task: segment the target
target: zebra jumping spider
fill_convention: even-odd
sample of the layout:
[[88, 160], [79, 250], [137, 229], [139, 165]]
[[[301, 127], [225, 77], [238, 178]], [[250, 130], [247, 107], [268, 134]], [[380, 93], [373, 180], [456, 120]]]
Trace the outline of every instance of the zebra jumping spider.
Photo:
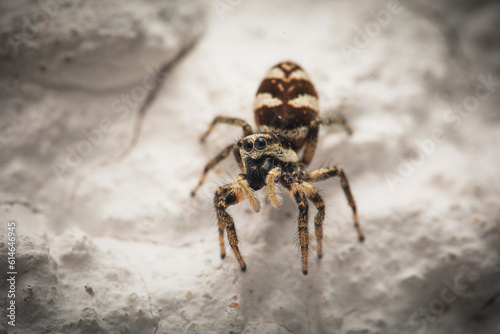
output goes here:
[[[244, 119], [221, 116], [217, 116], [201, 138], [203, 143], [216, 124], [221, 123], [239, 126], [243, 128], [243, 138], [225, 148], [206, 165], [198, 184], [192, 192], [193, 197], [204, 181], [207, 173], [218, 163], [232, 153], [242, 172], [237, 175], [236, 182], [219, 187], [215, 192], [214, 204], [217, 215], [221, 257], [225, 257], [224, 231], [226, 231], [229, 243], [243, 272], [247, 268], [238, 248], [238, 241], [233, 218], [225, 211], [229, 206], [237, 204], [247, 198], [255, 212], [260, 211], [260, 204], [253, 192], [267, 186], [270, 203], [278, 209], [281, 204], [276, 194], [275, 185], [279, 184], [288, 191], [298, 207], [299, 215], [297, 220], [302, 264], [302, 271], [305, 276], [308, 271], [308, 247], [309, 243], [308, 226], [308, 200], [316, 207], [317, 211], [314, 221], [318, 258], [322, 258], [323, 223], [325, 216], [325, 203], [311, 183], [339, 176], [342, 188], [353, 213], [354, 225], [361, 242], [365, 239], [359, 224], [356, 205], [346, 176], [343, 170], [337, 167], [327, 167], [306, 172], [305, 168], [309, 165], [315, 153], [320, 125], [341, 124], [350, 135], [351, 130], [345, 119], [341, 116], [326, 118], [319, 117], [318, 98], [315, 88], [305, 71], [298, 64], [288, 61], [273, 66], [263, 80], [257, 92], [254, 105], [255, 120], [258, 130], [254, 132], [249, 124]], [[298, 152], [303, 149], [301, 159]]]

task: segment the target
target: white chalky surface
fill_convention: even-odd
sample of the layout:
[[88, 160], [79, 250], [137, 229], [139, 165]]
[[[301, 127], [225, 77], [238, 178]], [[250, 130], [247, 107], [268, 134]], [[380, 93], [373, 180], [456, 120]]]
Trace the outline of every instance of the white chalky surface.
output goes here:
[[[4, 2], [0, 16], [1, 59], [0, 64], [0, 167], [1, 333], [500, 333], [500, 191], [499, 170], [500, 115], [499, 4], [444, 3], [440, 5], [375, 1], [220, 1], [207, 2], [159, 1], [100, 2], [96, 1], [59, 1], [46, 20], [34, 24], [35, 31], [13, 47], [12, 33], [22, 34], [25, 22], [43, 9], [35, 2]], [[197, 140], [217, 114], [240, 117], [254, 124], [252, 109], [256, 88], [271, 66], [285, 59], [299, 63], [311, 77], [319, 94], [322, 116], [344, 113], [355, 133], [350, 137], [338, 126], [322, 128], [317, 152], [310, 169], [336, 164], [345, 169], [356, 201], [366, 241], [359, 244], [352, 222], [352, 214], [337, 179], [316, 184], [327, 204], [323, 260], [315, 259], [315, 240], [311, 244], [309, 275], [301, 275], [295, 205], [284, 191], [281, 211], [271, 207], [263, 190], [258, 193], [263, 206], [257, 215], [246, 201], [228, 210], [234, 217], [247, 271], [242, 273], [229, 247], [227, 258], [221, 261], [212, 194], [218, 186], [236, 181], [237, 165], [230, 157], [210, 173], [195, 199], [189, 197], [206, 162], [241, 135], [241, 129], [220, 124], [202, 145]], [[124, 159], [113, 161], [129, 144], [137, 113], [147, 94], [162, 80], [154, 76], [160, 66], [173, 60], [199, 37], [197, 43], [168, 72], [144, 118], [138, 143]], [[17, 222], [16, 327], [7, 324], [7, 222]]]

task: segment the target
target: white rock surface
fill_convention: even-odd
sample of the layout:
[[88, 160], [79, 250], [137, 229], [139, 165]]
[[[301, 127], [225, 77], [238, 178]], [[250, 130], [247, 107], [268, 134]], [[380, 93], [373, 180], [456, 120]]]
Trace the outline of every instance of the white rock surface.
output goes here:
[[[114, 26], [98, 25], [93, 0], [60, 5], [60, 10], [32, 40], [21, 45], [17, 55], [4, 48], [1, 74], [2, 126], [1, 184], [1, 263], [6, 263], [6, 225], [11, 219], [17, 221], [17, 327], [6, 326], [6, 308], [2, 306], [1, 332], [29, 333], [500, 333], [499, 264], [500, 219], [498, 165], [500, 73], [493, 26], [500, 14], [498, 5], [473, 6], [423, 3], [393, 7], [393, 2], [220, 1], [209, 2], [211, 19], [204, 37], [169, 73], [144, 118], [140, 140], [126, 158], [113, 161], [128, 145], [137, 113], [145, 96], [112, 117], [116, 100], [142, 86], [147, 72], [173, 60], [201, 34], [203, 9], [193, 3], [152, 1], [108, 2], [99, 11]], [[260, 193], [263, 209], [256, 215], [246, 202], [229, 209], [235, 220], [248, 272], [242, 273], [232, 255], [220, 260], [212, 196], [217, 186], [234, 181], [238, 169], [230, 158], [211, 173], [195, 200], [188, 196], [206, 162], [242, 132], [221, 124], [202, 146], [197, 139], [217, 113], [240, 117], [253, 123], [252, 107], [255, 90], [269, 67], [286, 58], [303, 65], [315, 82], [323, 115], [334, 115], [345, 102], [344, 112], [356, 132], [350, 138], [336, 127], [322, 129], [319, 147], [311, 168], [336, 164], [344, 168], [349, 177], [367, 239], [363, 245], [357, 242], [350, 211], [337, 180], [317, 184], [327, 204], [325, 255], [320, 262], [311, 255], [309, 276], [302, 276], [296, 238], [295, 207], [287, 197], [281, 210], [274, 210]], [[113, 126], [80, 162], [60, 173], [54, 172], [54, 162], [68, 165], [68, 146], [76, 150], [88, 139], [82, 132], [106, 128], [106, 117]], [[1, 15], [1, 39], [5, 42], [24, 16], [32, 17], [38, 5], [12, 2]]]

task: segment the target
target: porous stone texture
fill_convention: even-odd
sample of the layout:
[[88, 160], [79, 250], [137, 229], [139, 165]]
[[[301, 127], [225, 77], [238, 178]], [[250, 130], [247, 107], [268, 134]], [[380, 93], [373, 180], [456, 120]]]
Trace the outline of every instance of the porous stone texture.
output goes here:
[[0, 10], [0, 99], [4, 112], [0, 114], [2, 155], [0, 161], [5, 182], [0, 190], [4, 199], [34, 204], [40, 211], [50, 211], [50, 224], [61, 231], [67, 223], [67, 200], [72, 194], [72, 179], [84, 173], [97, 160], [114, 155], [128, 145], [137, 112], [150, 92], [154, 92], [164, 79], [161, 70], [193, 45], [204, 30], [206, 7], [201, 1], [186, 2], [182, 1], [111, 1], [48, 0], [44, 1], [3, 1]]
[[[1, 332], [18, 333], [153, 333], [157, 328], [158, 317], [153, 317], [144, 283], [137, 272], [126, 263], [115, 268], [110, 262], [113, 252], [105, 255], [93, 241], [93, 236], [83, 234], [77, 226], [88, 220], [81, 211], [73, 212], [73, 193], [78, 191], [78, 180], [83, 180], [96, 163], [112, 159], [129, 145], [138, 111], [147, 101], [146, 97], [154, 94], [165, 79], [163, 70], [189, 50], [201, 36], [206, 26], [207, 4], [200, 1], [107, 1], [47, 0], [43, 1], [3, 1], [0, 5], [0, 121], [1, 172], [0, 205], [2, 225], [1, 234]], [[7, 285], [7, 221], [17, 221], [17, 234], [16, 327], [7, 326], [6, 308], [10, 300], [5, 292]]]
[[[19, 333], [382, 333], [500, 333], [500, 267], [499, 140], [500, 71], [497, 27], [500, 8], [495, 2], [449, 1], [442, 2], [354, 1], [219, 1], [208, 2], [158, 1], [99, 2], [95, 1], [58, 1], [58, 9], [44, 9], [50, 2], [4, 2], [0, 16], [2, 51], [0, 98], [5, 111], [1, 113], [0, 214], [0, 263], [7, 263], [7, 221], [17, 222], [16, 327], [8, 327], [3, 304], [0, 332]], [[246, 201], [228, 210], [234, 216], [247, 271], [242, 273], [229, 247], [226, 259], [220, 260], [212, 194], [218, 186], [235, 181], [238, 166], [230, 157], [210, 173], [195, 199], [189, 196], [206, 162], [241, 135], [241, 129], [219, 125], [203, 145], [197, 140], [215, 116], [220, 114], [243, 118], [253, 124], [252, 104], [256, 89], [269, 67], [287, 58], [298, 63], [309, 73], [319, 94], [322, 116], [344, 113], [355, 131], [351, 137], [335, 126], [321, 129], [318, 149], [310, 169], [336, 164], [346, 170], [367, 241], [358, 243], [351, 212], [337, 179], [316, 184], [327, 205], [323, 260], [315, 259], [315, 241], [311, 239], [310, 274], [302, 276], [297, 242], [296, 207], [283, 191], [283, 207], [277, 211], [268, 203], [264, 189], [257, 193], [263, 207], [257, 215]], [[40, 10], [48, 10], [49, 19], [15, 50], [9, 43]], [[129, 147], [136, 123], [141, 129], [137, 144]], [[1, 292], [6, 290], [6, 270], [2, 270]], [[184, 53], [204, 32], [195, 47]], [[203, 26], [207, 13], [209, 30]], [[9, 302], [5, 293], [0, 303]]]

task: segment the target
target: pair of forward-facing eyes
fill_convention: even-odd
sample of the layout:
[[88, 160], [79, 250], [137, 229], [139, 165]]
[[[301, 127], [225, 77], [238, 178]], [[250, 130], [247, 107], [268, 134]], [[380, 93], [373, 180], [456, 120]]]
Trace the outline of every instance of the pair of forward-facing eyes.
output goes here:
[[271, 136], [264, 137], [260, 137], [256, 138], [253, 142], [251, 140], [247, 139], [243, 141], [239, 141], [237, 145], [240, 149], [242, 148], [247, 152], [248, 152], [252, 151], [254, 147], [258, 150], [262, 150], [268, 145], [269, 145], [280, 142], [278, 141], [280, 140], [276, 137], [271, 135]]

